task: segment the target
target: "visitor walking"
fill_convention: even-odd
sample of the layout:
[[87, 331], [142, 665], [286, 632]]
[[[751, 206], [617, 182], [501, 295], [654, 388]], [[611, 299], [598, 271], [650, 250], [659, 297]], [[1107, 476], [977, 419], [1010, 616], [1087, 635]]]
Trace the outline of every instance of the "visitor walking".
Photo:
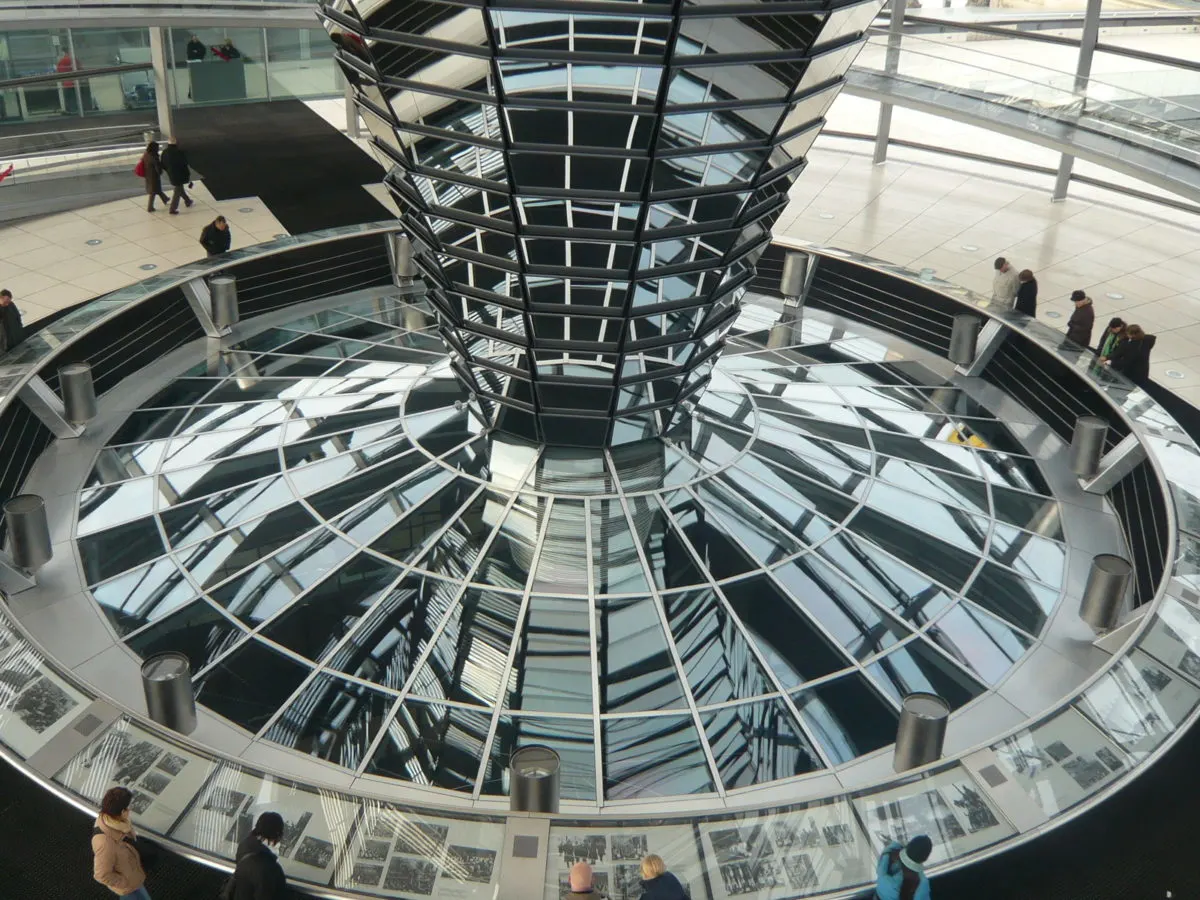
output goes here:
[[129, 788], [115, 787], [107, 791], [101, 801], [100, 813], [94, 824], [91, 841], [94, 857], [94, 878], [115, 894], [127, 900], [152, 900], [145, 887], [145, 872], [136, 843], [136, 835], [130, 819], [130, 805], [133, 796]]
[[178, 214], [178, 207], [181, 199], [188, 208], [193, 205], [193, 201], [186, 192], [185, 187], [191, 180], [191, 173], [186, 153], [179, 145], [176, 137], [172, 136], [162, 153], [161, 158], [162, 169], [173, 187], [173, 191], [169, 209], [169, 214]]
[[1031, 317], [1035, 317], [1038, 288], [1037, 282], [1031, 270], [1026, 269], [1019, 272], [1018, 279], [1019, 283], [1014, 306], [1015, 310]]
[[874, 900], [930, 900], [931, 894], [928, 880], [922, 866], [932, 852], [932, 842], [927, 835], [917, 835], [905, 847], [893, 840], [884, 850], [878, 861]]
[[1067, 331], [1067, 339], [1085, 348], [1089, 347], [1094, 326], [1095, 312], [1092, 301], [1083, 290], [1077, 290], [1072, 293], [1071, 298], [1075, 308], [1068, 322]]
[[649, 854], [642, 859], [640, 868], [642, 892], [641, 900], [688, 900], [688, 895], [676, 876], [667, 870], [663, 859], [655, 854]]
[[268, 811], [260, 815], [249, 835], [237, 847], [235, 870], [222, 896], [222, 900], [282, 900], [286, 895], [286, 878], [277, 857], [277, 850], [284, 835], [284, 823], [280, 814]]
[[170, 202], [162, 189], [162, 165], [159, 154], [158, 142], [150, 141], [139, 163], [138, 169], [145, 182], [145, 188], [148, 199], [147, 212], [155, 212], [155, 200], [157, 196], [166, 204]]
[[1018, 291], [1018, 275], [1014, 267], [1003, 257], [998, 257], [994, 263], [993, 292], [993, 301], [1007, 309], [1013, 307]]
[[1126, 325], [1120, 317], [1114, 317], [1110, 321], [1098, 349], [1099, 353], [1099, 362], [1103, 363], [1108, 361], [1117, 347], [1124, 338]]
[[228, 251], [231, 245], [231, 231], [224, 216], [219, 216], [203, 229], [199, 241], [206, 250], [209, 257], [215, 256]]
[[13, 301], [13, 295], [8, 289], [0, 290], [0, 353], [4, 353], [14, 348], [24, 340], [25, 332], [20, 311]]
[[1129, 324], [1125, 331], [1125, 339], [1118, 344], [1108, 362], [1113, 370], [1118, 371], [1135, 384], [1142, 385], [1149, 379], [1150, 354], [1156, 341], [1156, 336], [1146, 334], [1138, 324]]

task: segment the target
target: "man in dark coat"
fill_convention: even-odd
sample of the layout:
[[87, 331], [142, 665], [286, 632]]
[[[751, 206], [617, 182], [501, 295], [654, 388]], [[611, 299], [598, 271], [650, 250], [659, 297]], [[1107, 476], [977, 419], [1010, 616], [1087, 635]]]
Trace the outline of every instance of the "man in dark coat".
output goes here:
[[0, 290], [0, 353], [4, 353], [14, 348], [24, 340], [25, 336], [21, 315], [13, 300], [13, 295], [8, 289]]
[[161, 164], [164, 172], [174, 188], [169, 208], [169, 214], [178, 214], [178, 206], [181, 199], [189, 209], [193, 204], [193, 200], [186, 194], [185, 187], [191, 180], [191, 173], [185, 150], [179, 147], [176, 137], [172, 136], [161, 156]]
[[284, 825], [281, 815], [273, 812], [265, 812], [260, 815], [252, 831], [238, 846], [237, 851], [232, 893], [233, 900], [282, 900], [287, 896], [285, 875], [276, 855], [271, 846], [278, 847], [284, 836]]
[[218, 216], [215, 220], [204, 228], [200, 237], [200, 242], [206, 250], [209, 257], [215, 256], [228, 251], [231, 245], [231, 231], [224, 216]]
[[1077, 290], [1072, 293], [1071, 298], [1075, 308], [1068, 322], [1067, 329], [1067, 339], [1085, 348], [1089, 347], [1094, 325], [1095, 315], [1093, 303], [1083, 290]]
[[207, 53], [207, 49], [195, 34], [192, 33], [186, 46], [186, 54], [188, 61], [202, 61], [205, 57]]
[[1111, 368], [1119, 372], [1135, 384], [1142, 386], [1149, 378], [1150, 353], [1156, 341], [1156, 336], [1146, 334], [1139, 325], [1131, 324], [1126, 328], [1126, 339], [1120, 342], [1110, 358]]

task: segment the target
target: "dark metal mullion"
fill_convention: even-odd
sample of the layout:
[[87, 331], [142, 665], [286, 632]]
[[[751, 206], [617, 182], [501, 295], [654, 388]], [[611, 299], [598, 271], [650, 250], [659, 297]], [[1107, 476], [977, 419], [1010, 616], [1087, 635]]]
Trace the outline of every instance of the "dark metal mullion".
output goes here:
[[[524, 307], [521, 313], [525, 328], [524, 349], [529, 374], [530, 390], [536, 426], [541, 438], [540, 395], [538, 388], [537, 363], [534, 348], [535, 343], [531, 304], [525, 276], [531, 270], [523, 247], [523, 233], [520, 223], [518, 185], [514, 176], [511, 156], [513, 144], [506, 113], [508, 103], [500, 70], [501, 51], [490, 14], [493, 0], [483, 0], [481, 11], [485, 33], [492, 52], [488, 63], [497, 100], [497, 126], [501, 135], [503, 164], [508, 182], [509, 209], [515, 226], [514, 247], [518, 269], [515, 275], [515, 282]], [[512, 54], [505, 50], [506, 57]]]

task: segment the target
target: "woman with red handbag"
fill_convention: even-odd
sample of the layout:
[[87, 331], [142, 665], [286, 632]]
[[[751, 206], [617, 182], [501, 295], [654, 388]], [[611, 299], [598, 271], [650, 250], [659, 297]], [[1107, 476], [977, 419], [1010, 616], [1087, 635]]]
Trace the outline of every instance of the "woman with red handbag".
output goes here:
[[164, 204], [168, 204], [169, 200], [162, 188], [162, 166], [159, 156], [159, 148], [157, 142], [152, 141], [147, 144], [146, 150], [135, 168], [134, 173], [144, 179], [146, 192], [148, 196], [147, 212], [155, 212], [155, 197], [161, 198]]

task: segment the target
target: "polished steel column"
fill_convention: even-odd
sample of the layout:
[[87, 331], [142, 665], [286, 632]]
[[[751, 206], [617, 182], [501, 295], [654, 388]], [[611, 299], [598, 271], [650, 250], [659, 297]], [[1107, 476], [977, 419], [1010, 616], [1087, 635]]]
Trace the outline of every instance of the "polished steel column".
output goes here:
[[1070, 464], [1072, 472], [1079, 477], [1092, 477], [1098, 473], [1104, 444], [1108, 429], [1108, 423], [1102, 418], [1095, 416], [1081, 416], [1076, 421], [1070, 449]]
[[44, 498], [33, 494], [23, 494], [12, 497], [3, 506], [10, 558], [17, 567], [35, 573], [52, 558], [53, 554]]
[[793, 301], [797, 304], [803, 304], [807, 279], [811, 257], [808, 253], [800, 251], [788, 251], [785, 256], [780, 285], [780, 292], [785, 299]]
[[148, 715], [152, 720], [182, 734], [190, 734], [197, 726], [197, 716], [189, 660], [184, 654], [176, 652], [165, 652], [147, 658], [140, 667]]
[[1079, 614], [1082, 620], [1098, 632], [1107, 632], [1116, 626], [1133, 574], [1133, 566], [1127, 559], [1111, 554], [1101, 554], [1094, 557], [1080, 604]]
[[82, 361], [62, 366], [58, 371], [61, 392], [64, 410], [64, 418], [73, 425], [85, 425], [97, 415], [96, 394], [90, 365]]
[[916, 692], [905, 696], [902, 701], [894, 754], [894, 771], [903, 772], [936, 761], [941, 757], [950, 709], [949, 704], [935, 693]]
[[209, 284], [212, 300], [212, 314], [215, 325], [221, 329], [231, 328], [240, 321], [236, 280], [232, 275], [221, 274], [210, 279]]
[[949, 347], [948, 358], [957, 365], [968, 366], [974, 361], [976, 355], [978, 334], [982, 323], [978, 317], [970, 314], [961, 314], [954, 317]]
[[561, 764], [559, 756], [555, 751], [545, 746], [535, 745], [517, 749], [510, 758], [510, 808], [516, 812], [555, 813], [559, 811], [560, 776]]
[[389, 234], [388, 252], [393, 271], [394, 280], [397, 286], [410, 286], [417, 274], [414, 258], [414, 249], [410, 238], [406, 234], [398, 233]]

